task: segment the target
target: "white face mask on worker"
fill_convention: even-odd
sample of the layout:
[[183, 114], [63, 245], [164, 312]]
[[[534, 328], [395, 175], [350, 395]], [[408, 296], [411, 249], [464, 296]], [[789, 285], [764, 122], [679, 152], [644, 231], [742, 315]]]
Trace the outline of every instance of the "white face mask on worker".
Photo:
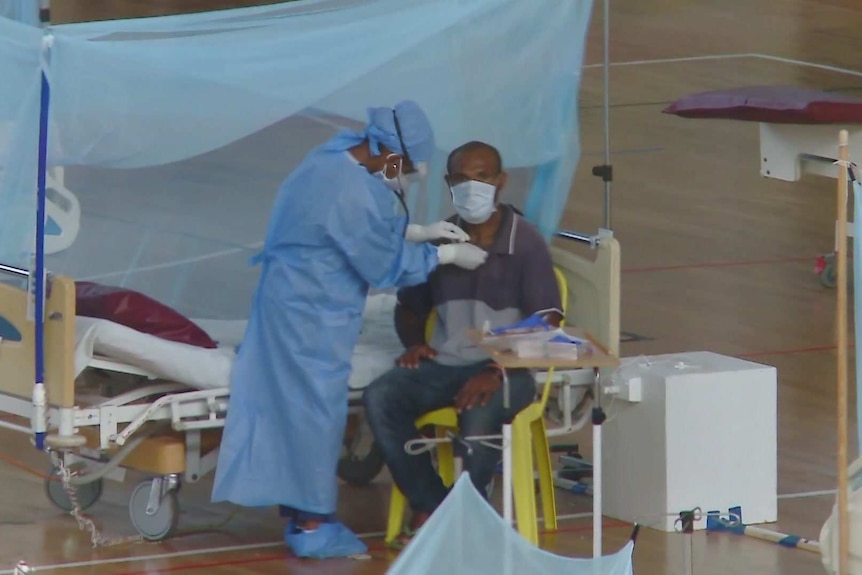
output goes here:
[[496, 209], [495, 201], [496, 189], [494, 185], [474, 180], [470, 180], [450, 187], [454, 207], [459, 217], [470, 224], [480, 224], [485, 222], [489, 219]]
[[395, 156], [395, 154], [391, 154], [386, 158], [387, 163], [383, 170], [377, 173], [381, 178], [383, 182], [390, 190], [403, 193], [405, 191], [409, 188], [411, 182], [409, 177], [403, 174], [403, 159], [399, 156], [397, 163], [398, 168], [397, 175], [391, 178], [387, 177], [386, 172], [386, 167], [388, 167], [389, 158]]

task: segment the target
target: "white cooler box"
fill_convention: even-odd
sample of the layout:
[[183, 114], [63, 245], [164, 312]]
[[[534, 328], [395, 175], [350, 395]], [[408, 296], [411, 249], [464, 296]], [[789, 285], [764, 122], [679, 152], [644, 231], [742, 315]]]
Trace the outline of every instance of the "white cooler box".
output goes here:
[[610, 419], [603, 425], [603, 513], [608, 516], [664, 531], [673, 531], [679, 513], [700, 507], [704, 516], [693, 526], [698, 530], [706, 528], [706, 513], [719, 510], [724, 517], [732, 507], [740, 507], [745, 524], [773, 522], [777, 519], [777, 370], [773, 367], [708, 352], [693, 352], [650, 357], [651, 366], [626, 370], [627, 377], [637, 374], [642, 378], [642, 401], [634, 404], [618, 404], [607, 411]]

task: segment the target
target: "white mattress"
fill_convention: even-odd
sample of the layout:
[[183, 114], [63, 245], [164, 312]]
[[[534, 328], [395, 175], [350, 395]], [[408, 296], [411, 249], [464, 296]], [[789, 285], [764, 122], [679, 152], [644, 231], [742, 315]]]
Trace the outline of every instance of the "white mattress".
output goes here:
[[[76, 317], [75, 373], [77, 377], [89, 366], [94, 358], [102, 358], [137, 368], [160, 378], [199, 389], [229, 388], [231, 367], [235, 356], [235, 347], [242, 341], [247, 321], [193, 320], [220, 344], [218, 349], [207, 349], [169, 341], [134, 330], [107, 320]], [[369, 296], [364, 313], [363, 329], [352, 359], [352, 370], [349, 385], [352, 389], [361, 389], [394, 365], [394, 361], [403, 350], [394, 328], [393, 313], [396, 297], [391, 294], [376, 294]]]

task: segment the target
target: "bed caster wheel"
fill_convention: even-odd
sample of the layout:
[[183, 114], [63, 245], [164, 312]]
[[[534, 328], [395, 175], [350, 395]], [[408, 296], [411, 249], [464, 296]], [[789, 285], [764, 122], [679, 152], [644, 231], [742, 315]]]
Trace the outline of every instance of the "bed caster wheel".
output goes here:
[[350, 450], [339, 460], [337, 468], [337, 476], [350, 485], [359, 486], [363, 486], [368, 484], [376, 478], [383, 468], [385, 464], [382, 452], [376, 442], [373, 442], [368, 453], [360, 455]]
[[837, 273], [834, 253], [818, 257], [815, 267], [815, 272], [818, 276], [821, 285], [828, 288], [835, 288], [837, 285]]
[[140, 535], [145, 539], [151, 541], [160, 541], [168, 538], [177, 527], [179, 518], [179, 508], [177, 494], [166, 478], [154, 478], [139, 483], [132, 492], [129, 501], [129, 511], [131, 522]]
[[835, 269], [835, 266], [830, 263], [826, 267], [820, 274], [819, 279], [822, 286], [829, 288], [835, 288], [837, 285], [837, 273]]
[[[103, 490], [103, 481], [99, 479], [92, 482], [77, 486], [73, 486], [80, 511], [85, 511], [97, 502], [101, 497]], [[51, 503], [60, 509], [66, 512], [73, 512], [74, 506], [68, 494], [61, 481], [52, 479], [50, 480], [45, 480], [45, 488], [46, 494]], [[51, 473], [51, 477], [60, 477], [59, 469], [54, 468]]]

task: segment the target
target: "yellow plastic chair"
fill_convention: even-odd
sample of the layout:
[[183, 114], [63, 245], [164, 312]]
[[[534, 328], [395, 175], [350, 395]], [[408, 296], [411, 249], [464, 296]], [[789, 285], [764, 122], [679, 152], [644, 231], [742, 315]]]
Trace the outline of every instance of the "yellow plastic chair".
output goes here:
[[[545, 525], [548, 530], [555, 530], [557, 526], [555, 496], [549, 444], [543, 415], [552, 385], [553, 370], [549, 370], [540, 399], [526, 407], [515, 416], [512, 425], [512, 479], [514, 506], [519, 533], [534, 545], [538, 545], [538, 521], [535, 494], [535, 482], [533, 456], [535, 450]], [[458, 433], [458, 419], [456, 410], [451, 406], [427, 413], [416, 420], [417, 430], [433, 424], [437, 437], [445, 437], [447, 431]], [[401, 534], [407, 504], [405, 496], [393, 483], [391, 494], [385, 543], [390, 544]], [[447, 488], [454, 483], [454, 450], [451, 442], [442, 442], [437, 444], [438, 473]], [[564, 274], [555, 267], [554, 269], [560, 292], [564, 317], [568, 306], [568, 285]], [[426, 323], [426, 341], [430, 341], [435, 321], [433, 312]]]

